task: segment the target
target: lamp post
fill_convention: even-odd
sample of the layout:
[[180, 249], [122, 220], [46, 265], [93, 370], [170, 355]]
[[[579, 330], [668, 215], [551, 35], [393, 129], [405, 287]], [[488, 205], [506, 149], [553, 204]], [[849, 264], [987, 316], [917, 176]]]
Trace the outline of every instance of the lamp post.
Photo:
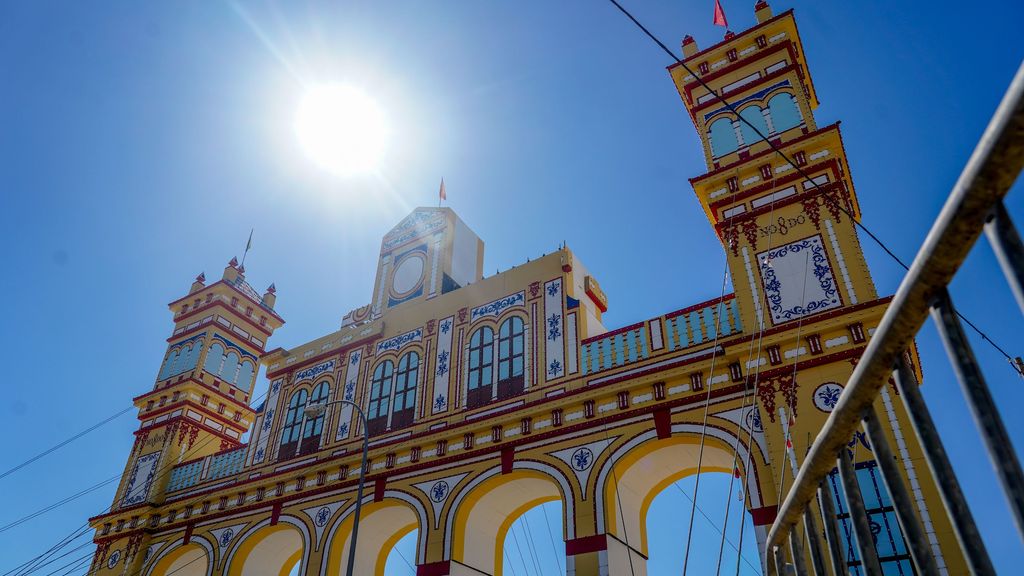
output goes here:
[[349, 400], [340, 399], [333, 401], [308, 405], [304, 410], [305, 416], [315, 418], [324, 414], [329, 406], [337, 404], [346, 404], [354, 407], [360, 418], [363, 428], [363, 441], [362, 458], [358, 481], [357, 495], [347, 568], [347, 576], [354, 576], [354, 563], [364, 487], [364, 483], [368, 456], [368, 445], [367, 422], [364, 414], [360, 406]]

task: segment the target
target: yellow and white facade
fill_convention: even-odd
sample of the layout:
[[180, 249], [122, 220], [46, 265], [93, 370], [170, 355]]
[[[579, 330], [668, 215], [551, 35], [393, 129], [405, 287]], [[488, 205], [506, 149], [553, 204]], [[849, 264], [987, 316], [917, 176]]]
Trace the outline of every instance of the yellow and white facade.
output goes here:
[[[295, 347], [268, 349], [267, 340], [284, 321], [274, 312], [274, 287], [259, 295], [233, 260], [217, 283], [198, 278], [185, 297], [170, 304], [175, 326], [154, 389], [136, 398], [141, 425], [111, 512], [92, 519], [97, 546], [91, 574], [145, 575], [286, 574], [298, 563], [302, 574], [341, 574], [346, 564], [363, 434], [371, 441], [356, 561], [357, 574], [380, 574], [395, 541], [417, 529], [418, 575], [499, 575], [504, 537], [515, 518], [542, 502], [561, 501], [568, 575], [644, 574], [648, 551], [645, 516], [654, 497], [675, 480], [700, 472], [736, 474], [760, 545], [779, 502], [806, 450], [827, 417], [889, 301], [876, 293], [853, 225], [860, 212], [838, 125], [818, 126], [813, 115], [817, 100], [792, 12], [775, 15], [760, 1], [757, 26], [704, 50], [684, 39], [685, 60], [699, 80], [678, 64], [668, 69], [703, 143], [709, 171], [691, 182], [723, 245], [735, 293], [610, 331], [601, 322], [609, 303], [596, 278], [567, 247], [491, 277], [483, 278], [483, 241], [449, 208], [418, 208], [384, 237], [370, 302], [345, 315], [339, 330]], [[894, 388], [887, 388], [878, 403], [936, 555], [950, 575], [965, 572], [948, 520]], [[850, 441], [883, 562], [894, 575], [914, 573], [866, 440], [859, 434]], [[340, 399], [353, 400], [368, 414], [364, 426], [349, 407], [335, 405], [319, 418], [305, 415], [305, 406]], [[809, 184], [738, 118], [737, 112], [775, 143], [817, 184]], [[254, 384], [256, 361], [266, 366], [267, 382]], [[736, 105], [734, 111], [723, 106], [708, 88]]]

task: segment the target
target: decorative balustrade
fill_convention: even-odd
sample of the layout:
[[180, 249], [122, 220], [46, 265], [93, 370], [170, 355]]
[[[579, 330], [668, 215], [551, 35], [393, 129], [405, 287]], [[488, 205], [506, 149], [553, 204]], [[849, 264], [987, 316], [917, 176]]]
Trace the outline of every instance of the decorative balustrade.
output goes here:
[[712, 341], [717, 337], [729, 336], [742, 332], [738, 304], [732, 294], [664, 315], [654, 319], [629, 326], [584, 340], [581, 347], [581, 357], [582, 373], [585, 375], [648, 359], [655, 353], [678, 350]]
[[243, 470], [247, 444], [237, 448], [211, 455], [203, 458], [180, 464], [172, 469], [167, 487], [167, 493], [183, 490], [205, 481], [215, 480], [236, 475]]

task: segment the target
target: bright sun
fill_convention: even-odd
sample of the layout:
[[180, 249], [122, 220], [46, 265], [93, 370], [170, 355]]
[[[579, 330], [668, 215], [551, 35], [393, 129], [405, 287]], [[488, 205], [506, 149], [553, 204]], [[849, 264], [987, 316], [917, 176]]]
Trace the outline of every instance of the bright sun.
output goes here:
[[342, 175], [347, 175], [371, 171], [377, 167], [383, 152], [387, 137], [386, 119], [376, 102], [357, 89], [342, 85], [324, 85], [309, 89], [301, 101], [295, 120], [295, 130], [301, 144], [308, 155], [319, 165], [329, 171]]

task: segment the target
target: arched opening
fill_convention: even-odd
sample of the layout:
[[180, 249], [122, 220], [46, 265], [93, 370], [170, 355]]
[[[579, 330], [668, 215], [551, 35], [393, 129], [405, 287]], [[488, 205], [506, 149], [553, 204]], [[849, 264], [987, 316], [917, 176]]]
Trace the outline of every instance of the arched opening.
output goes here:
[[[700, 435], [686, 433], [663, 439], [653, 437], [640, 441], [616, 458], [614, 466], [602, 470], [603, 497], [599, 522], [622, 546], [615, 550], [609, 548], [609, 573], [646, 574], [649, 568], [657, 568], [656, 573], [682, 569], [698, 463], [700, 459], [701, 484], [696, 504], [702, 511], [694, 511], [694, 541], [690, 547], [689, 567], [696, 573], [706, 573], [696, 567], [710, 565], [713, 573], [717, 559], [725, 495], [737, 461], [742, 462], [743, 452], [736, 459], [733, 444], [708, 434], [705, 438], [703, 457], [700, 456]], [[738, 522], [746, 501], [730, 503], [730, 522]], [[743, 544], [749, 558], [758, 558], [756, 550], [751, 555], [748, 546], [757, 542], [753, 537]], [[735, 499], [743, 481], [736, 480], [731, 497]], [[726, 530], [738, 540], [736, 524]], [[658, 535], [656, 548], [651, 546], [653, 533]], [[734, 569], [736, 556], [734, 549], [730, 558]], [[749, 567], [740, 573], [748, 573]]]
[[[354, 569], [354, 574], [383, 576], [390, 557], [397, 555], [393, 552], [399, 542], [410, 537], [417, 541], [420, 533], [420, 517], [410, 504], [399, 499], [386, 497], [382, 501], [365, 503], [361, 511]], [[327, 554], [320, 573], [332, 576], [345, 574], [348, 561], [354, 515], [354, 506], [350, 506], [348, 513], [338, 522], [328, 535]], [[405, 560], [415, 566], [417, 561], [415, 550], [411, 557], [402, 552], [396, 556], [405, 555]], [[394, 573], [404, 573], [400, 568]], [[405, 562], [399, 561], [406, 569]]]
[[509, 525], [503, 546], [501, 575], [510, 576], [533, 575], [544, 576], [560, 576], [566, 574], [566, 553], [563, 537], [564, 531], [562, 522], [563, 510], [560, 499], [543, 503], [526, 511]]
[[[539, 523], [528, 516], [521, 527], [513, 525], [525, 514], [550, 502], [564, 502], [562, 489], [553, 477], [531, 469], [518, 469], [508, 474], [494, 473], [469, 488], [455, 503], [456, 510], [451, 522], [452, 560], [484, 573], [499, 576], [503, 574], [518, 574], [514, 567], [508, 572], [502, 571], [506, 564], [505, 551], [511, 540], [514, 550], [528, 551], [531, 544], [535, 547], [543, 544], [546, 537]], [[553, 537], [565, 540], [564, 530], [559, 530]], [[520, 547], [515, 549], [515, 541], [526, 538], [532, 542], [519, 542]], [[564, 514], [559, 514], [559, 529], [563, 526]], [[564, 554], [564, 543], [557, 543]], [[564, 569], [557, 574], [564, 574]], [[533, 574], [535, 569], [527, 572]]]
[[175, 548], [158, 558], [152, 569], [148, 572], [148, 576], [168, 576], [172, 574], [179, 576], [205, 576], [210, 573], [209, 566], [209, 556], [207, 550], [194, 542], [186, 545]]
[[[740, 130], [743, 141], [746, 146], [750, 146], [762, 140], [762, 137], [758, 135], [758, 131], [766, 137], [769, 133], [769, 129], [762, 110], [758, 105], [751, 105], [740, 111], [740, 115], [746, 122], [740, 122]], [[756, 131], [751, 126], [756, 127]]]
[[798, 107], [792, 95], [788, 93], [783, 92], [775, 95], [768, 102], [769, 109], [775, 133], [779, 133], [799, 125], [802, 121], [802, 116]]
[[272, 526], [265, 525], [243, 536], [237, 546], [226, 559], [225, 572], [228, 576], [288, 576], [302, 561], [305, 550], [303, 535], [296, 526], [284, 521]]

